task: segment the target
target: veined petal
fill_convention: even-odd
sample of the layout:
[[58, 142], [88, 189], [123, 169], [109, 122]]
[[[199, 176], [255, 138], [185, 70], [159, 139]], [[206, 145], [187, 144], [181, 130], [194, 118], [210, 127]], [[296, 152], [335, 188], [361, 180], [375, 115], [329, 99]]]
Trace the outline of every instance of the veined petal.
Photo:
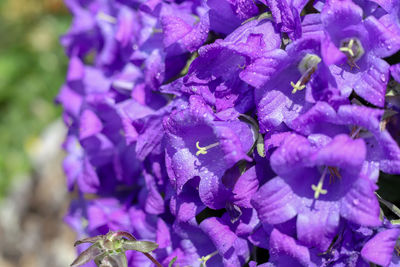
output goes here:
[[374, 193], [375, 187], [370, 180], [363, 178], [359, 178], [354, 182], [352, 186], [349, 190], [340, 201], [340, 212], [341, 216], [354, 223], [359, 225], [366, 226], [377, 226], [381, 225], [381, 221], [379, 219], [379, 204], [377, 199]]
[[310, 208], [305, 208], [302, 212], [298, 214], [297, 219], [296, 225], [297, 229], [297, 236], [300, 241], [304, 242], [307, 246], [311, 247], [316, 246], [322, 251], [324, 251], [328, 248], [334, 237], [337, 233], [339, 226], [340, 217], [339, 210], [339, 204], [335, 202], [331, 202], [319, 201], [317, 200], [315, 205]]
[[276, 177], [262, 186], [256, 194], [252, 197], [251, 203], [256, 210], [259, 215], [260, 220], [264, 223], [272, 224], [276, 224], [285, 222], [297, 215], [297, 211], [298, 199], [291, 189], [282, 178]]
[[365, 244], [361, 251], [362, 257], [366, 260], [385, 267], [389, 265], [392, 258], [395, 245], [398, 238], [400, 234], [400, 229], [391, 229], [380, 232]]
[[386, 86], [388, 81], [389, 71], [389, 64], [383, 60], [375, 57], [370, 54], [368, 58], [370, 68], [361, 74], [360, 79], [355, 83], [353, 88], [357, 94], [369, 102], [379, 107], [383, 107], [385, 100]]

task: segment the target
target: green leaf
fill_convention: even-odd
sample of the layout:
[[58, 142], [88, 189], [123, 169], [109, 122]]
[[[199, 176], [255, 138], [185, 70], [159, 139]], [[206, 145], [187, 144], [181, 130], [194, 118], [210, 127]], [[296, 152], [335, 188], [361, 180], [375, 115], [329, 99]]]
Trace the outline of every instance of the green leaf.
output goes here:
[[141, 252], [146, 253], [150, 252], [154, 250], [158, 247], [158, 244], [153, 242], [147, 241], [139, 241], [129, 240], [125, 240], [122, 245], [122, 247], [126, 250], [133, 250]]

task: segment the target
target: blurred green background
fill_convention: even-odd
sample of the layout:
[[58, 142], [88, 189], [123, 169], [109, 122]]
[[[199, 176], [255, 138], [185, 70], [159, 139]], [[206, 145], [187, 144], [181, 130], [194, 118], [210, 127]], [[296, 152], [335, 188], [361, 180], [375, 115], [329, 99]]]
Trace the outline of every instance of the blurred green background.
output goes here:
[[31, 148], [38, 144], [38, 137], [45, 126], [61, 115], [61, 108], [54, 105], [54, 99], [64, 80], [67, 64], [67, 59], [59, 42], [59, 38], [68, 28], [71, 19], [68, 11], [61, 0], [0, 0], [0, 199], [4, 197], [12, 179], [16, 179], [31, 171], [31, 166], [28, 155]]

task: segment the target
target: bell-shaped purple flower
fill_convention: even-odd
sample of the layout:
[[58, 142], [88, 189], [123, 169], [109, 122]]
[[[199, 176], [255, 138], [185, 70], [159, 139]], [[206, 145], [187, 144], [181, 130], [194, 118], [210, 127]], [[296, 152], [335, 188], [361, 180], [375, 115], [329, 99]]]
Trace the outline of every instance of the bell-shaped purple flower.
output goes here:
[[241, 160], [251, 160], [247, 155], [253, 145], [254, 141], [253, 133], [250, 126], [234, 117], [226, 121], [218, 119], [209, 106], [205, 104], [201, 97], [191, 95], [189, 107], [181, 111], [173, 112], [168, 118], [164, 120], [164, 128], [166, 132], [166, 160], [171, 182], [179, 194], [187, 182], [197, 176], [200, 177], [199, 188], [199, 195], [203, 202], [208, 206], [216, 209], [225, 207], [225, 203], [230, 193], [222, 183], [221, 179], [226, 170], [230, 168], [236, 163]]
[[285, 140], [284, 144], [277, 149], [271, 157], [271, 167], [279, 175], [262, 186], [251, 202], [256, 209], [262, 222], [272, 224], [278, 224], [296, 217], [297, 238], [308, 246], [315, 246], [322, 250], [326, 250], [333, 238], [337, 233], [341, 217], [359, 225], [374, 226], [380, 226], [378, 202], [374, 194], [376, 187], [370, 179], [362, 175], [361, 171], [366, 155], [366, 148], [363, 140], [353, 140], [345, 135], [339, 135], [320, 146], [315, 146], [302, 136], [292, 135]]

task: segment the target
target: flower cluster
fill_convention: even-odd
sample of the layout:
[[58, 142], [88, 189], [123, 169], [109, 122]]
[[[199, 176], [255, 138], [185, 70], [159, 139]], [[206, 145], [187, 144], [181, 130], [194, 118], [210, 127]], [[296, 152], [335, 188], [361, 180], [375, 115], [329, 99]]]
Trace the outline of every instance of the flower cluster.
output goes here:
[[[72, 28], [60, 39], [70, 59], [66, 81], [56, 99], [64, 108], [63, 118], [69, 130], [64, 146], [67, 153], [64, 165], [69, 190], [78, 192], [65, 219], [77, 232], [80, 238], [104, 234], [109, 231], [128, 231], [138, 239], [156, 242], [159, 246], [152, 255], [165, 267], [175, 258], [174, 266], [369, 266], [369, 262], [383, 266], [400, 266], [399, 230], [390, 216], [381, 211], [376, 191], [379, 173], [400, 174], [400, 118], [400, 64], [395, 64], [393, 55], [400, 50], [400, 1], [379, 0], [296, 0], [64, 0], [73, 15]], [[127, 251], [128, 266], [152, 266], [151, 262], [140, 252]]]

